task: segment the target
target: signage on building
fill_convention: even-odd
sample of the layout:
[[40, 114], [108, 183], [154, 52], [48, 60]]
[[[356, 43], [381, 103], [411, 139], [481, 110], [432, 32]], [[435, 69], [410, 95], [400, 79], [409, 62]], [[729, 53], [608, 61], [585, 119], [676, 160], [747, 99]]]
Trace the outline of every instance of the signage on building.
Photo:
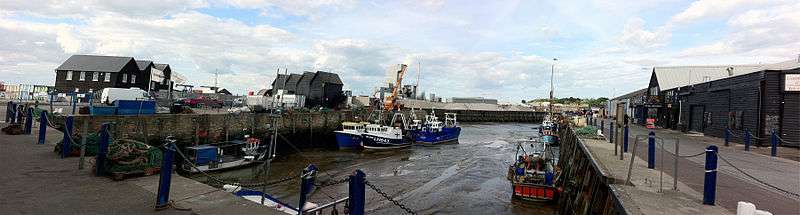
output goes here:
[[785, 85], [785, 91], [800, 91], [800, 74], [786, 74], [785, 77], [785, 82], [784, 87]]
[[646, 127], [649, 129], [654, 129], [655, 127], [655, 119], [653, 118], [647, 118], [646, 121]]

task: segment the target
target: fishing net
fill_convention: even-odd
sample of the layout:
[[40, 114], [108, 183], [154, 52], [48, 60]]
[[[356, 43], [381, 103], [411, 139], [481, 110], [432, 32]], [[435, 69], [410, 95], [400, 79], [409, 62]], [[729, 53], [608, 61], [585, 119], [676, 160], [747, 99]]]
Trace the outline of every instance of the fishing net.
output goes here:
[[125, 172], [148, 169], [149, 168], [160, 167], [163, 156], [161, 151], [159, 148], [151, 146], [141, 142], [130, 140], [123, 140], [112, 143], [109, 147], [108, 157], [109, 167], [108, 172]]
[[582, 127], [577, 129], [575, 132], [579, 137], [586, 138], [602, 138], [596, 134], [598, 129], [595, 127], [590, 125], [588, 126]]

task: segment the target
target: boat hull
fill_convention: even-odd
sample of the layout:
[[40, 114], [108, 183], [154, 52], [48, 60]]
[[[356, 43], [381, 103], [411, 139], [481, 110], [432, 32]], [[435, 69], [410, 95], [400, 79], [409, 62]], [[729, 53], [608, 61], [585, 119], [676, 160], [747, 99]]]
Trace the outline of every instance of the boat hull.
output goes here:
[[459, 127], [454, 127], [450, 128], [442, 128], [442, 131], [438, 132], [434, 132], [422, 130], [417, 132], [414, 136], [417, 143], [428, 144], [437, 144], [450, 142], [457, 141], [460, 134], [461, 128]]
[[219, 163], [214, 163], [203, 165], [196, 165], [196, 168], [192, 168], [191, 164], [184, 163], [181, 169], [185, 172], [193, 174], [199, 173], [200, 171], [205, 172], [210, 172], [223, 170], [240, 168], [248, 166], [254, 164], [255, 162], [254, 160], [244, 159], [238, 159], [236, 160]]
[[403, 148], [411, 146], [410, 142], [405, 141], [402, 137], [396, 138], [390, 138], [376, 135], [368, 134], [362, 134], [362, 138], [361, 142], [364, 149], [392, 149]]
[[558, 189], [554, 186], [534, 184], [524, 183], [512, 183], [512, 194], [513, 198], [527, 201], [538, 202], [548, 202], [557, 200], [558, 196]]
[[341, 132], [335, 132], [336, 139], [338, 148], [341, 149], [345, 149], [356, 148], [361, 146], [362, 139], [362, 135], [349, 133]]

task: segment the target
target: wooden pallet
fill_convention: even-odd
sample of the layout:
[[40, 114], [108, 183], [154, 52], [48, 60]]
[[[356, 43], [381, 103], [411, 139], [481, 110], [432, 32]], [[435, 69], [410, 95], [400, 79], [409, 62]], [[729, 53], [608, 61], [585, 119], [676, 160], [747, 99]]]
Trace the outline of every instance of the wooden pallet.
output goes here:
[[153, 168], [149, 168], [142, 170], [137, 170], [125, 172], [112, 172], [109, 174], [112, 179], [118, 181], [124, 180], [125, 179], [144, 176], [148, 176], [152, 175], [157, 174], [160, 172], [160, 167], [151, 167]]

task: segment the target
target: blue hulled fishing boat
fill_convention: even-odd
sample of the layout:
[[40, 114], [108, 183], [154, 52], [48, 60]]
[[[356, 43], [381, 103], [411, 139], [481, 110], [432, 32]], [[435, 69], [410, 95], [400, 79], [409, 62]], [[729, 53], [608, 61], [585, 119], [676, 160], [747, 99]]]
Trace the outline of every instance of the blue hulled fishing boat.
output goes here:
[[342, 131], [335, 131], [336, 138], [337, 144], [339, 149], [345, 149], [361, 147], [362, 136], [365, 132], [365, 125], [368, 123], [362, 122], [342, 122]]
[[364, 149], [394, 149], [407, 147], [411, 146], [410, 134], [404, 133], [404, 129], [407, 124], [405, 118], [402, 113], [395, 113], [389, 126], [378, 124], [367, 124], [365, 127], [365, 131], [362, 135], [361, 144]]
[[416, 142], [426, 144], [435, 144], [451, 142], [457, 142], [461, 129], [458, 124], [455, 113], [445, 113], [445, 121], [443, 122], [438, 119], [433, 112], [429, 115], [426, 115], [426, 118], [422, 128], [413, 135]]

